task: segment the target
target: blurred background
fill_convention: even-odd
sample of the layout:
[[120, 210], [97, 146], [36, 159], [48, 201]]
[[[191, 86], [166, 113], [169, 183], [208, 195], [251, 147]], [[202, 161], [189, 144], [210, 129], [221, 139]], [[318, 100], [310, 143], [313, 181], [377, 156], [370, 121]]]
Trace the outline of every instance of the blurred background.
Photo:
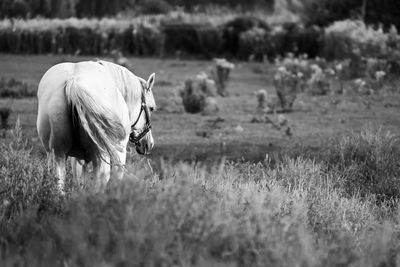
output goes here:
[[[340, 31], [344, 38], [351, 37], [355, 27], [350, 21], [356, 21], [387, 31], [400, 25], [400, 4], [394, 0], [331, 0], [250, 0], [246, 1], [240, 0], [197, 0], [193, 1], [175, 0], [118, 0], [112, 1], [98, 0], [1, 0], [0, 7], [0, 52], [7, 53], [55, 53], [61, 54], [72, 53], [96, 55], [106, 54], [115, 48], [127, 55], [142, 56], [162, 56], [180, 53], [198, 57], [209, 58], [216, 56], [228, 56], [247, 61], [249, 55], [261, 61], [265, 55], [271, 58], [291, 52], [297, 55], [306, 53], [309, 57], [319, 56], [331, 58], [345, 55], [324, 44], [326, 28], [336, 31]], [[333, 22], [351, 20], [341, 24], [332, 29]]]

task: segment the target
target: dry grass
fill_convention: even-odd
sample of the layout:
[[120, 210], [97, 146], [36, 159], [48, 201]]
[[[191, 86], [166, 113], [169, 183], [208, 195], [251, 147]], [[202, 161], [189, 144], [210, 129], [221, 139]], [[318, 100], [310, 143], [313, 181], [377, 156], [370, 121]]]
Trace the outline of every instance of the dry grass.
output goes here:
[[[90, 193], [71, 187], [67, 198], [60, 198], [55, 194], [53, 178], [46, 173], [44, 162], [34, 157], [21, 136], [21, 130], [17, 124], [10, 145], [1, 145], [0, 224], [0, 262], [1, 266], [79, 266], [173, 266], [204, 266], [215, 263], [231, 266], [372, 266], [393, 264], [398, 254], [397, 244], [399, 240], [398, 229], [397, 197], [389, 203], [376, 203], [376, 193], [365, 191], [362, 197], [357, 192], [349, 193], [337, 184], [339, 173], [333, 168], [326, 168], [335, 161], [318, 162], [300, 157], [286, 158], [272, 166], [268, 160], [264, 163], [229, 163], [222, 161], [210, 168], [185, 163], [171, 164], [164, 163], [156, 172], [149, 168], [145, 159], [133, 158], [135, 165], [129, 168], [124, 181], [114, 186], [107, 193]], [[363, 148], [376, 150], [377, 136], [384, 137], [378, 142], [385, 145], [388, 135], [367, 129], [360, 134], [354, 134], [343, 139], [340, 152], [359, 144], [361, 140], [376, 140], [363, 144]], [[400, 153], [386, 146], [379, 145], [381, 153], [398, 158]], [[348, 163], [350, 159], [346, 158], [338, 166]], [[349, 175], [340, 179], [352, 179]], [[377, 157], [371, 160], [380, 161]]]

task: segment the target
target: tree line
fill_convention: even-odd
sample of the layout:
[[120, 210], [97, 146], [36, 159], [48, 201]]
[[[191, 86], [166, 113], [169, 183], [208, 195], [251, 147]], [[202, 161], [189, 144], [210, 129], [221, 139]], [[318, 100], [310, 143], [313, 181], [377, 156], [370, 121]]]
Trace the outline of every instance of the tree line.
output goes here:
[[218, 5], [234, 7], [240, 6], [243, 9], [257, 9], [261, 6], [268, 9], [272, 9], [278, 4], [282, 4], [293, 11], [297, 12], [301, 14], [306, 24], [311, 25], [326, 26], [335, 21], [351, 18], [360, 19], [369, 24], [382, 24], [387, 28], [394, 24], [398, 29], [400, 26], [400, 1], [396, 0], [303, 0], [299, 1], [293, 0], [115, 0], [111, 1], [107, 0], [0, 0], [0, 18], [26, 18], [45, 17], [43, 18], [94, 17], [98, 18], [105, 17], [112, 17], [122, 12], [131, 11], [135, 14], [153, 14], [166, 13], [178, 5], [189, 11], [194, 11], [201, 7], [212, 5]]
[[182, 6], [187, 10], [191, 10], [195, 7], [210, 5], [218, 5], [235, 7], [240, 6], [244, 8], [253, 8], [260, 5], [265, 7], [272, 8], [274, 0], [111, 0], [113, 1], [105, 0], [0, 0], [0, 18], [10, 17], [29, 18], [33, 18], [38, 16], [48, 18], [86, 17], [95, 17], [114, 16], [121, 12], [128, 10], [136, 11], [136, 13], [154, 14], [155, 13], [165, 13], [177, 6]]

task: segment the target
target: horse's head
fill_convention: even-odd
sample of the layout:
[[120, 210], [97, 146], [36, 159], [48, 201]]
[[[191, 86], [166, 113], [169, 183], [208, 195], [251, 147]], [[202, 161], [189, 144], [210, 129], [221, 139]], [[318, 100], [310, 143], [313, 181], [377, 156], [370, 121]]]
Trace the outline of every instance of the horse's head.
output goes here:
[[136, 121], [132, 126], [132, 132], [130, 136], [130, 141], [134, 143], [136, 147], [136, 151], [140, 154], [149, 154], [154, 146], [154, 140], [152, 136], [151, 127], [151, 114], [156, 108], [156, 106], [152, 90], [154, 85], [155, 77], [154, 73], [150, 75], [148, 80], [139, 79], [142, 87], [141, 105], [141, 109]]

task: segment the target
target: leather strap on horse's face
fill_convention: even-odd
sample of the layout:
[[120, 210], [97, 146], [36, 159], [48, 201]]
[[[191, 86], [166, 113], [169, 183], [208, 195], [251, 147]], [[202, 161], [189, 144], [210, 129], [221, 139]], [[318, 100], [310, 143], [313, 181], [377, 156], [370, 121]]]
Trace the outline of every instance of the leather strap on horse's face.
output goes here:
[[142, 91], [141, 102], [141, 108], [140, 112], [136, 121], [132, 124], [131, 129], [136, 126], [136, 125], [140, 119], [141, 116], [143, 111], [145, 112], [145, 116], [146, 122], [145, 126], [143, 130], [139, 135], [135, 137], [132, 130], [129, 137], [129, 141], [137, 145], [140, 141], [151, 129], [151, 121], [149, 108], [148, 108], [145, 100], [145, 96], [143, 92]]

